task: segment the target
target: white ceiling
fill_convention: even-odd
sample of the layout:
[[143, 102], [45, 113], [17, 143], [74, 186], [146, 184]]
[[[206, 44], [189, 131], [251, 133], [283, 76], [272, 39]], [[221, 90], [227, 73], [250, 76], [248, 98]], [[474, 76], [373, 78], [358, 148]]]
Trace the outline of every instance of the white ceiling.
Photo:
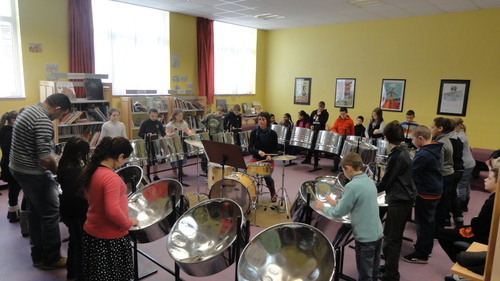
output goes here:
[[[121, 2], [164, 10], [171, 12], [212, 19], [218, 21], [265, 30], [273, 30], [336, 24], [420, 16], [488, 9], [500, 8], [500, 0], [380, 0], [382, 4], [372, 6], [358, 7], [348, 3], [353, 0], [114, 0]], [[260, 19], [254, 16], [269, 13], [283, 18]]]

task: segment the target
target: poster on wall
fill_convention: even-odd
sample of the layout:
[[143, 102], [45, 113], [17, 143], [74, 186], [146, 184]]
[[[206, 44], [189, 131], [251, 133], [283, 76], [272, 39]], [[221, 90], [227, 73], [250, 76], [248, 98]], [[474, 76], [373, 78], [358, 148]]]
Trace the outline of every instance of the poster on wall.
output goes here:
[[437, 114], [446, 115], [462, 116], [466, 116], [466, 112], [468, 97], [470, 82], [470, 80], [441, 80]]
[[338, 78], [336, 81], [336, 90], [334, 106], [336, 107], [340, 107], [353, 108], [354, 106], [354, 101], [355, 87], [356, 79], [352, 78]]
[[311, 91], [312, 78], [295, 78], [294, 100], [294, 104], [297, 104], [310, 105]]
[[401, 112], [403, 109], [403, 105], [406, 79], [383, 79], [382, 84], [381, 96], [380, 101], [380, 109], [387, 111], [392, 111]]

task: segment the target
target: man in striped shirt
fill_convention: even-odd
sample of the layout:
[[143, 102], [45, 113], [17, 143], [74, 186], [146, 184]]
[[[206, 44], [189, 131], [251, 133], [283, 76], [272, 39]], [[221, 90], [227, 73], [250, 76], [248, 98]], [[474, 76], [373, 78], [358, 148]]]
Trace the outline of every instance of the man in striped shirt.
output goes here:
[[22, 187], [27, 204], [32, 261], [35, 267], [46, 269], [50, 269], [64, 267], [67, 259], [61, 256], [60, 251], [61, 242], [59, 228], [59, 201], [56, 189], [56, 183], [52, 175], [57, 173], [57, 164], [52, 154], [53, 125], [52, 120], [59, 119], [70, 110], [71, 103], [68, 97], [63, 94], [53, 94], [44, 101], [28, 107], [18, 116], [14, 125], [9, 167], [12, 174]]

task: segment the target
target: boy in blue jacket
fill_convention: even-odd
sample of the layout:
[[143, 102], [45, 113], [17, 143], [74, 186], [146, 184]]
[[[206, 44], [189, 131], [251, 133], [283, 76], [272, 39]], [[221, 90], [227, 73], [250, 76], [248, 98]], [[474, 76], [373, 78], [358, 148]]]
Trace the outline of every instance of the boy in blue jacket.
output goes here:
[[377, 201], [377, 190], [374, 183], [363, 171], [363, 162], [358, 154], [352, 152], [343, 157], [340, 163], [345, 175], [350, 181], [345, 187], [342, 196], [338, 201], [328, 196], [325, 196], [326, 201], [335, 207], [326, 207], [321, 201], [316, 200], [316, 208], [320, 210], [327, 215], [333, 217], [340, 217], [350, 214], [352, 228], [355, 241], [356, 262], [358, 273], [358, 281], [368, 281], [377, 280], [380, 261], [380, 254], [382, 242], [382, 226], [379, 216], [379, 209]]
[[415, 222], [417, 238], [416, 244], [414, 245], [415, 251], [408, 255], [402, 257], [405, 262], [426, 264], [433, 248], [435, 231], [435, 211], [443, 190], [443, 183], [442, 175], [440, 171], [440, 163], [442, 143], [431, 142], [431, 132], [429, 128], [425, 126], [419, 126], [414, 128], [411, 134], [412, 142], [418, 149], [413, 160], [413, 179], [418, 192], [415, 202]]

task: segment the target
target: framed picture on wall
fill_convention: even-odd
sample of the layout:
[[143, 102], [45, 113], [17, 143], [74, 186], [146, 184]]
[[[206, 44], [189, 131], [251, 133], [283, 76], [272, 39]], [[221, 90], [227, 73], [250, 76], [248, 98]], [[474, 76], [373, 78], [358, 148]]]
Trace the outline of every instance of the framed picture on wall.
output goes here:
[[334, 105], [336, 107], [341, 107], [352, 108], [354, 107], [354, 103], [355, 87], [356, 79], [352, 78], [336, 78], [336, 91]]
[[294, 100], [294, 104], [297, 104], [310, 105], [311, 96], [311, 92], [312, 78], [295, 78]]
[[380, 109], [387, 111], [392, 111], [401, 112], [403, 109], [403, 105], [406, 79], [382, 79], [382, 85], [380, 103]]
[[446, 115], [462, 116], [466, 116], [466, 112], [468, 97], [470, 82], [470, 80], [441, 80], [439, 95], [438, 106], [437, 114]]

